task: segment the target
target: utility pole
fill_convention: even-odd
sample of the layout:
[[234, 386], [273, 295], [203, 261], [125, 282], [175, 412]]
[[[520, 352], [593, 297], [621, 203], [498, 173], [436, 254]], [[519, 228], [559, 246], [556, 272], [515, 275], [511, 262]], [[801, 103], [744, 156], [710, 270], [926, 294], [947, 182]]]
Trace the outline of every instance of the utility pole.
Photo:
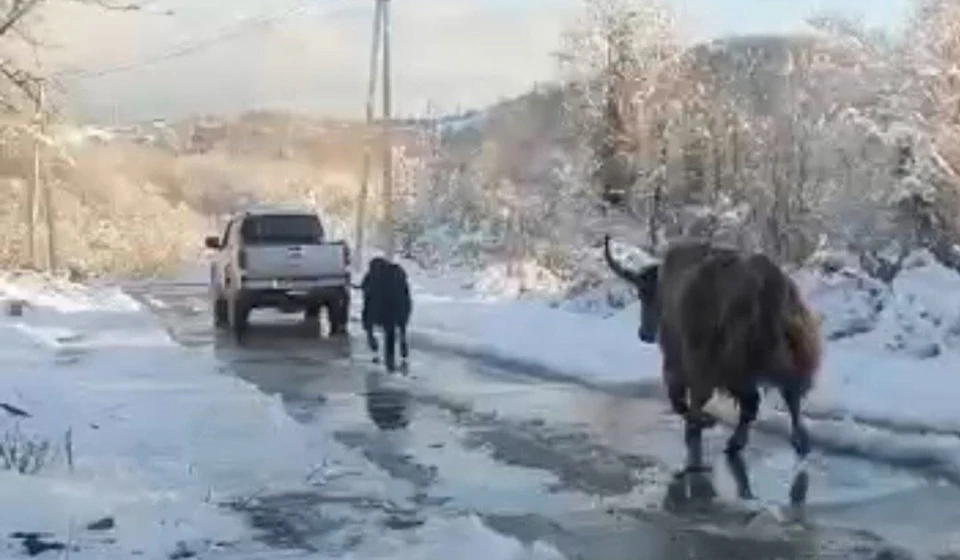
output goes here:
[[369, 184], [369, 180], [371, 161], [371, 147], [367, 136], [372, 133], [379, 57], [383, 8], [382, 0], [376, 0], [373, 25], [372, 44], [369, 69], [368, 88], [366, 103], [366, 126], [363, 164], [359, 197], [357, 205], [354, 264], [358, 272], [362, 270], [363, 262], [364, 227]]
[[392, 260], [394, 255], [394, 211], [393, 188], [393, 158], [390, 131], [392, 115], [392, 98], [390, 40], [389, 0], [380, 0], [382, 4], [383, 58], [383, 152], [383, 195], [384, 212], [383, 225], [385, 232], [385, 250], [387, 260]]
[[[382, 43], [383, 57], [382, 78], [383, 82], [382, 149], [383, 183], [381, 193], [383, 200], [383, 218], [381, 235], [386, 258], [392, 260], [395, 249], [394, 235], [393, 160], [391, 136], [392, 102], [389, 12], [389, 0], [375, 0], [375, 8], [369, 82], [366, 108], [367, 130], [372, 131], [378, 57]], [[356, 240], [355, 262], [358, 269], [362, 266], [363, 232], [369, 183], [370, 162], [371, 158], [369, 143], [365, 148], [360, 192], [357, 207]]]

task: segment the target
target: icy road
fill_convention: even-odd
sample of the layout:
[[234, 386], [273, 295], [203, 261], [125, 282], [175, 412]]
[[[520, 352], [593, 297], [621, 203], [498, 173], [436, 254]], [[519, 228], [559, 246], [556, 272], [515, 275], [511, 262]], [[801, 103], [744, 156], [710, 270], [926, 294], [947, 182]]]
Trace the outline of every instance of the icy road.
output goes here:
[[[960, 489], [926, 477], [924, 473], [816, 450], [808, 467], [810, 482], [806, 505], [794, 509], [787, 505], [795, 461], [789, 445], [778, 437], [755, 431], [745, 459], [756, 503], [744, 504], [720, 451], [729, 429], [713, 429], [708, 449], [717, 460], [712, 478], [676, 479], [671, 474], [684, 458], [678, 422], [659, 399], [550, 382], [452, 353], [413, 336], [410, 374], [390, 376], [372, 363], [354, 322], [351, 340], [318, 340], [311, 327], [290, 316], [254, 314], [249, 338], [242, 347], [212, 329], [203, 286], [160, 284], [127, 290], [152, 308], [179, 344], [213, 353], [224, 374], [238, 376], [268, 394], [280, 394], [286, 412], [300, 424], [328, 434], [386, 474], [392, 484], [370, 481], [293, 493], [262, 492], [233, 506], [246, 520], [260, 543], [280, 557], [318, 557], [351, 555], [372, 529], [399, 534], [423, 528], [438, 516], [468, 512], [476, 515], [485, 529], [527, 543], [546, 543], [529, 556], [548, 558], [557, 551], [569, 559], [665, 559], [920, 558], [950, 547], [951, 531], [960, 526]], [[423, 554], [487, 557], [485, 552], [455, 541], [450, 548]], [[405, 557], [400, 552], [383, 550], [382, 557]]]

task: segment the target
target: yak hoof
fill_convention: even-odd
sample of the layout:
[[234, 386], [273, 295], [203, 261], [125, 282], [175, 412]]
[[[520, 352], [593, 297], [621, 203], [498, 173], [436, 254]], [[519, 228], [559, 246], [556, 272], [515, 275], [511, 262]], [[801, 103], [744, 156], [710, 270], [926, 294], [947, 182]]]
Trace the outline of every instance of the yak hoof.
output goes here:
[[811, 452], [811, 445], [809, 435], [804, 429], [796, 429], [791, 436], [791, 443], [799, 457], [804, 458]]
[[717, 424], [717, 420], [711, 415], [701, 411], [699, 412], [689, 411], [685, 414], [685, 418], [688, 423], [696, 425], [700, 429], [709, 429], [715, 427]]
[[727, 443], [724, 451], [726, 455], [731, 456], [736, 456], [741, 454], [747, 443], [741, 439], [736, 439], [732, 436]]
[[375, 356], [372, 358], [372, 362], [375, 364], [379, 364], [380, 362], [380, 358], [379, 356]]
[[789, 495], [791, 506], [797, 507], [806, 504], [809, 487], [809, 475], [805, 470], [798, 473], [791, 484]]
[[701, 474], [708, 473], [712, 472], [712, 466], [708, 464], [700, 462], [702, 463], [694, 463], [686, 465], [682, 471], [681, 470], [681, 475], [696, 474]]

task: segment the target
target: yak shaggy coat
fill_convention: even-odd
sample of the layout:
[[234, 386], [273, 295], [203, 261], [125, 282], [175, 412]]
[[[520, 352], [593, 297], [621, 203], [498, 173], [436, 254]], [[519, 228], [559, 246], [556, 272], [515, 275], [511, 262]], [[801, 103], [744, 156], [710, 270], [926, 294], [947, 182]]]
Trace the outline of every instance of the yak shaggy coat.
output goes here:
[[766, 256], [717, 247], [704, 242], [682, 242], [668, 248], [661, 262], [637, 272], [628, 270], [614, 260], [610, 251], [608, 235], [604, 247], [605, 258], [612, 270], [637, 288], [643, 306], [639, 336], [646, 343], [658, 342], [662, 351], [663, 365], [662, 374], [673, 410], [686, 419], [686, 437], [691, 467], [701, 466], [701, 431], [714, 423], [702, 410], [715, 391], [725, 392], [737, 401], [740, 409], [739, 422], [727, 445], [727, 453], [738, 453], [747, 443], [749, 427], [756, 418], [760, 402], [759, 387], [764, 385], [777, 387], [790, 411], [792, 426], [791, 441], [799, 456], [809, 453], [809, 436], [800, 419], [800, 402], [810, 389], [821, 362], [821, 346], [818, 322], [808, 309], [793, 281]]

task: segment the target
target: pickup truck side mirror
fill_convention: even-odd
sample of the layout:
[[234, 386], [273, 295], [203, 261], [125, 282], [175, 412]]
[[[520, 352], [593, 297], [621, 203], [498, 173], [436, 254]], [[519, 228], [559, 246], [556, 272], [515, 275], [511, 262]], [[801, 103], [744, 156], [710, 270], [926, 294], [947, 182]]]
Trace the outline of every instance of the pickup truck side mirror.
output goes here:
[[221, 246], [219, 238], [215, 236], [207, 236], [205, 239], [205, 244], [206, 248], [210, 249], [217, 250], [221, 249]]

